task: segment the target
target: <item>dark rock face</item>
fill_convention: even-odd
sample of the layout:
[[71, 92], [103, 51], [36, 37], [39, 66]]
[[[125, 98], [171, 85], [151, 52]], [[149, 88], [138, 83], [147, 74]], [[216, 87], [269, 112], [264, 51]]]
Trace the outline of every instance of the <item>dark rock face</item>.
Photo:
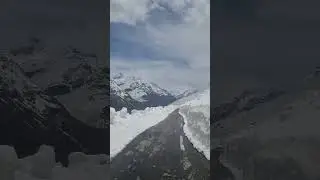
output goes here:
[[[195, 149], [183, 132], [183, 120], [176, 109], [176, 111], [169, 115], [165, 120], [143, 132], [132, 141], [118, 154], [111, 160], [111, 168], [110, 170], [112, 179], [125, 180], [134, 180], [139, 179], [144, 180], [153, 179], [157, 180], [158, 179], [190, 179], [201, 180], [210, 179], [210, 163], [204, 156]], [[182, 150], [180, 146], [180, 136], [182, 137], [185, 150]]]

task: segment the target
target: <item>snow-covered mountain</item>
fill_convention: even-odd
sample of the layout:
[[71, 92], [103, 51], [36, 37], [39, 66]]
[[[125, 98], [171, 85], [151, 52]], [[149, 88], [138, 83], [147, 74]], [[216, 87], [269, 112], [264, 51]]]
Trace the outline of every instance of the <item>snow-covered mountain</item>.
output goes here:
[[97, 57], [93, 54], [81, 52], [81, 51], [73, 47], [59, 48], [54, 48], [46, 47], [46, 45], [38, 39], [33, 39], [23, 46], [10, 51], [9, 56], [22, 70], [27, 77], [42, 90], [47, 94], [55, 97], [67, 108], [70, 113], [78, 119], [94, 127], [106, 127], [107, 119], [103, 118], [103, 109], [109, 105], [109, 68], [97, 66]]
[[[73, 116], [64, 105], [56, 98], [50, 95], [31, 80], [17, 63], [7, 56], [1, 56], [0, 61], [0, 112], [1, 116], [0, 125], [0, 144], [13, 145], [19, 157], [23, 157], [35, 153], [40, 145], [44, 144], [51, 145], [55, 148], [56, 155], [56, 160], [66, 164], [68, 155], [71, 152], [103, 153], [106, 154], [110, 150], [104, 142], [108, 139], [108, 134], [105, 128], [93, 128], [82, 122]], [[92, 141], [92, 139], [100, 139], [101, 142]]]
[[123, 106], [130, 110], [135, 109], [144, 109], [147, 107], [164, 106], [176, 100], [176, 98], [166, 90], [160, 87], [156, 84], [142, 79], [137, 77], [125, 75], [124, 73], [115, 73], [111, 75], [110, 85], [111, 93], [111, 106], [118, 110], [120, 110]]

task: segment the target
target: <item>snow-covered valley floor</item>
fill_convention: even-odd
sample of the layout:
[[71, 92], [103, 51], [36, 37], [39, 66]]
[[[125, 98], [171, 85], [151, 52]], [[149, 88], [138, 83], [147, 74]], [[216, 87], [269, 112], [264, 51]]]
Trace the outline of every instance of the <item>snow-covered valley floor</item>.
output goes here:
[[111, 123], [110, 128], [110, 157], [112, 158], [118, 153], [131, 141], [138, 135], [147, 129], [157, 124], [163, 120], [172, 112], [176, 109], [180, 109], [179, 113], [184, 117], [184, 123], [185, 121], [184, 130], [185, 134], [197, 150], [205, 155], [207, 159], [210, 159], [210, 122], [209, 118], [210, 110], [210, 91], [206, 89], [206, 91], [183, 98], [165, 107], [158, 107], [146, 108], [145, 110], [133, 111], [129, 114], [125, 109], [116, 112], [112, 107], [110, 110]]

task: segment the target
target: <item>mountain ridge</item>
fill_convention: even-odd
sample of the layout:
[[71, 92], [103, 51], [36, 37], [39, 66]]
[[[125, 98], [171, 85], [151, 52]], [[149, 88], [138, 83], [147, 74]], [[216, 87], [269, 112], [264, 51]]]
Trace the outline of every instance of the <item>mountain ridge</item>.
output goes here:
[[120, 106], [126, 107], [130, 111], [134, 109], [141, 110], [147, 107], [165, 106], [170, 104], [178, 99], [182, 98], [196, 92], [195, 90], [186, 90], [182, 93], [178, 95], [173, 94], [164, 88], [161, 87], [155, 83], [147, 81], [141, 78], [134, 76], [130, 76], [120, 72], [112, 74], [110, 79], [111, 83], [111, 107], [116, 108], [114, 109], [119, 110], [123, 107]]

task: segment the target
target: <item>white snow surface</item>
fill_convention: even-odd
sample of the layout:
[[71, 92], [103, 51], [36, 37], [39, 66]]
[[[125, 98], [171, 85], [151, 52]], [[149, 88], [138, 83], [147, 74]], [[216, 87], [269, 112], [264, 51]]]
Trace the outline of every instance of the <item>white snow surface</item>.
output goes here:
[[125, 108], [117, 112], [112, 107], [110, 110], [111, 125], [110, 126], [110, 158], [114, 157], [118, 153], [132, 140], [138, 135], [150, 127], [155, 125], [165, 119], [169, 114], [175, 110], [175, 106], [168, 106], [166, 107], [157, 107], [147, 108], [144, 110], [133, 110], [130, 115]]
[[163, 120], [172, 112], [176, 109], [180, 108], [180, 113], [184, 119], [184, 132], [190, 141], [197, 150], [205, 155], [207, 159], [210, 159], [210, 124], [209, 120], [210, 108], [210, 90], [206, 90], [181, 99], [176, 102], [164, 107], [155, 107], [147, 108], [144, 110], [133, 110], [130, 115], [125, 108], [116, 112], [114, 108], [110, 108], [110, 116], [111, 120], [110, 131], [110, 157], [112, 158], [118, 153], [132, 140], [138, 135], [147, 129], [155, 125]]
[[203, 91], [205, 92], [193, 94], [191, 96], [178, 100], [171, 105], [180, 105], [179, 112], [182, 117], [183, 117], [184, 121], [184, 125], [183, 129], [186, 136], [193, 145], [199, 152], [203, 153], [208, 160], [210, 160], [210, 91], [208, 90]]

